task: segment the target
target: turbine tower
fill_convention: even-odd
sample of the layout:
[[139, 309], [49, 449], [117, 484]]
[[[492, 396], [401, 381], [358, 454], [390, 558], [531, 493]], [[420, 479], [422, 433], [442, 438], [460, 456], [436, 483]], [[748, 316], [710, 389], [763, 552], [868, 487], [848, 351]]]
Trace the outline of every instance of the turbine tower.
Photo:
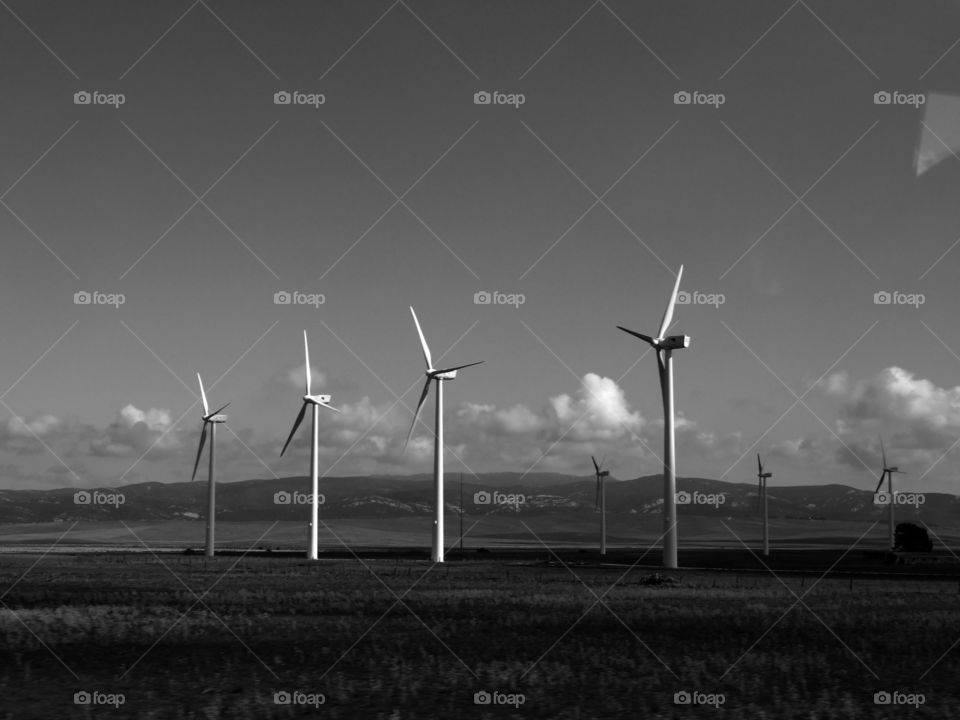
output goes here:
[[214, 412], [210, 413], [208, 404], [201, 378], [198, 372], [198, 378], [203, 406], [202, 427], [198, 450], [192, 476], [192, 481], [196, 480], [196, 474], [206, 440], [208, 424], [210, 428], [210, 441], [208, 479], [208, 502], [205, 547], [205, 557], [213, 557], [215, 552], [215, 443], [216, 425], [226, 421], [227, 416], [221, 413], [230, 403], [226, 404]]
[[305, 375], [305, 393], [301, 407], [292, 429], [281, 452], [282, 457], [303, 419], [308, 405], [312, 406], [311, 476], [311, 518], [309, 542], [307, 553], [307, 558], [311, 560], [318, 560], [318, 425], [319, 407], [324, 407], [335, 412], [341, 412], [330, 405], [331, 398], [329, 394], [311, 394], [311, 373], [307, 335], [304, 329]]
[[759, 453], [757, 454], [758, 465], [758, 495], [762, 505], [763, 525], [763, 556], [769, 556], [768, 510], [767, 497], [767, 481], [773, 474], [769, 472], [764, 472], [764, 468]]
[[677, 535], [675, 449], [674, 406], [672, 351], [689, 347], [690, 337], [686, 335], [664, 336], [671, 323], [683, 270], [681, 265], [670, 297], [665, 310], [657, 336], [653, 338], [617, 325], [621, 330], [648, 343], [656, 351], [664, 412], [664, 524], [663, 567], [670, 569], [677, 569]]
[[595, 510], [599, 508], [601, 515], [601, 532], [600, 555], [605, 557], [606, 551], [606, 520], [605, 513], [606, 509], [605, 500], [605, 492], [604, 481], [610, 474], [608, 470], [602, 470], [605, 458], [598, 464], [595, 458], [591, 457], [595, 470], [597, 486], [596, 487]]
[[888, 522], [889, 544], [892, 551], [895, 547], [895, 522], [894, 513], [895, 497], [892, 485], [892, 477], [894, 473], [904, 473], [895, 466], [888, 466], [885, 453], [882, 437], [881, 435], [880, 440], [883, 469], [874, 495], [876, 496], [882, 485], [885, 478], [888, 482], [887, 495], [888, 493]]
[[416, 426], [420, 411], [430, 390], [431, 382], [436, 381], [436, 398], [434, 444], [434, 464], [435, 516], [433, 530], [431, 558], [433, 562], [440, 563], [444, 562], [444, 484], [443, 451], [443, 387], [442, 382], [454, 379], [458, 370], [483, 363], [479, 361], [445, 369], [434, 369], [432, 361], [432, 357], [414, 310], [411, 306], [411, 311], [419, 337], [426, 365], [426, 378], [404, 446], [404, 454]]

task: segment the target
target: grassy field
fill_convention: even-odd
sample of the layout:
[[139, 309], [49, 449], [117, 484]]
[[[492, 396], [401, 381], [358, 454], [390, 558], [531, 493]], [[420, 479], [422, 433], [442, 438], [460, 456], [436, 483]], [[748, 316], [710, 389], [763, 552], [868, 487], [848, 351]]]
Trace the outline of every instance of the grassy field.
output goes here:
[[[66, 548], [81, 547], [136, 550], [202, 548], [204, 540], [204, 521], [92, 521], [0, 525], [0, 552], [25, 546], [47, 549], [55, 543]], [[541, 548], [545, 542], [552, 547], [597, 548], [599, 533], [599, 518], [573, 522], [547, 514], [525, 518], [509, 515], [464, 518], [465, 548]], [[404, 518], [323, 519], [318, 534], [321, 549], [342, 551], [344, 547], [423, 548], [431, 536], [431, 516]], [[882, 548], [887, 544], [886, 524], [780, 519], [771, 522], [772, 546], [849, 548], [866, 532], [858, 547]], [[247, 550], [250, 546], [280, 549], [306, 548], [306, 527], [304, 522], [221, 522], [217, 523], [217, 547]], [[757, 521], [699, 516], [684, 517], [681, 529], [681, 549], [694, 547], [742, 549], [741, 540], [757, 548], [762, 530]], [[645, 550], [658, 544], [663, 529], [660, 515], [611, 520], [608, 527], [608, 546]], [[960, 528], [937, 528], [935, 545], [960, 546]], [[447, 548], [456, 544], [458, 536], [457, 517], [447, 517], [446, 530]]]
[[[412, 560], [324, 561], [312, 564], [296, 559], [120, 555], [3, 555], [0, 562], [0, 719], [72, 717], [207, 718], [319, 717], [342, 718], [657, 718], [702, 717], [799, 718], [954, 717], [960, 694], [957, 684], [960, 599], [956, 580], [823, 579], [726, 572], [677, 571], [669, 584], [646, 584], [650, 570], [468, 560], [438, 566]], [[874, 705], [875, 691], [904, 692], [898, 699], [925, 700], [921, 708]], [[718, 707], [674, 704], [675, 692], [703, 693], [698, 699], [725, 701]], [[475, 693], [495, 691], [514, 705], [475, 705]], [[75, 693], [101, 693], [94, 698], [117, 706], [75, 705]], [[275, 704], [275, 692], [302, 693], [295, 700], [314, 704]]]

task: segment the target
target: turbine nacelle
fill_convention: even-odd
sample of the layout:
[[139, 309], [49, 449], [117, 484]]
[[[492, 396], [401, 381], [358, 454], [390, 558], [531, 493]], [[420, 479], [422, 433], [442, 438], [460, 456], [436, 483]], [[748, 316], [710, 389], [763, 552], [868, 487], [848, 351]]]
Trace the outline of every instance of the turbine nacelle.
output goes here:
[[328, 406], [332, 399], [331, 394], [319, 394], [315, 395], [304, 395], [303, 398], [304, 403], [319, 405]]
[[440, 380], [451, 380], [456, 378], [457, 374], [457, 370], [451, 370], [449, 371], [429, 371], [425, 373], [428, 378]]
[[676, 335], [658, 339], [654, 339], [655, 347], [660, 350], [671, 350], [687, 348], [690, 346], [690, 336], [684, 335]]
[[205, 417], [204, 420], [205, 422], [216, 423], [225, 423], [227, 420], [227, 415], [221, 413], [219, 414], [215, 414]]

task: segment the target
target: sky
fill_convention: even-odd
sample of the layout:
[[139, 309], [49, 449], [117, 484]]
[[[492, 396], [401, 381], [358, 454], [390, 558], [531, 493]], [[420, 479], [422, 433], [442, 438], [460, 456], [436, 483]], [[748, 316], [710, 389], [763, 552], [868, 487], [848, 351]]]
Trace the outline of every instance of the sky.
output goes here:
[[[960, 229], [960, 137], [960, 4], [949, 2], [471, 2], [135, 2], [12, 2], [0, 7], [0, 158], [0, 482], [0, 487], [36, 489], [190, 479], [200, 426], [198, 371], [215, 406], [231, 403], [216, 449], [221, 482], [308, 473], [308, 429], [279, 457], [303, 395], [302, 331], [308, 330], [315, 386], [342, 412], [320, 414], [320, 470], [328, 476], [427, 473], [432, 467], [432, 397], [405, 455], [402, 449], [425, 370], [409, 306], [415, 307], [436, 361], [447, 366], [484, 360], [445, 385], [446, 472], [592, 473], [589, 456], [605, 457], [614, 477], [624, 479], [661, 471], [662, 409], [654, 356], [616, 325], [654, 335], [679, 266], [685, 266], [673, 329], [693, 338], [675, 357], [678, 474], [753, 483], [760, 451], [776, 485], [839, 483], [873, 489], [879, 472], [881, 435], [903, 490], [956, 493], [960, 465], [960, 327], [956, 322]], [[311, 304], [277, 304], [285, 291]]]

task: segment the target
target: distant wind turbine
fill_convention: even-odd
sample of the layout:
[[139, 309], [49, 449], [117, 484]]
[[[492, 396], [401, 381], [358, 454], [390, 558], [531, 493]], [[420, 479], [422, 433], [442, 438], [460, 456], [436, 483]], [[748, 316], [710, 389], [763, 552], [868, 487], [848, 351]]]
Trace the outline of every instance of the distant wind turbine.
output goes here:
[[434, 369], [432, 361], [432, 357], [415, 312], [411, 306], [411, 311], [419, 337], [426, 365], [426, 378], [404, 446], [404, 453], [416, 427], [420, 411], [430, 390], [431, 382], [436, 381], [436, 399], [434, 445], [435, 514], [432, 543], [432, 561], [438, 563], [444, 562], [444, 479], [443, 456], [443, 388], [442, 382], [454, 379], [458, 370], [483, 363], [479, 361], [445, 369]]
[[889, 544], [892, 551], [895, 547], [895, 497], [892, 482], [892, 477], [894, 473], [904, 473], [895, 466], [888, 466], [883, 442], [881, 435], [880, 440], [883, 469], [874, 495], [876, 496], [882, 485], [885, 478], [888, 482], [887, 495], [888, 493], [888, 524]]
[[621, 330], [642, 340], [648, 344], [656, 351], [664, 411], [664, 508], [663, 512], [664, 524], [663, 563], [664, 568], [677, 568], [677, 550], [678, 542], [676, 504], [675, 441], [672, 351], [689, 347], [690, 337], [686, 335], [664, 336], [672, 320], [673, 314], [683, 270], [681, 265], [670, 297], [665, 310], [657, 336], [653, 338], [617, 325]]
[[318, 560], [318, 507], [319, 501], [318, 478], [318, 425], [319, 407], [324, 407], [335, 412], [341, 412], [330, 405], [331, 395], [327, 394], [311, 395], [311, 373], [307, 335], [304, 329], [305, 373], [305, 393], [301, 407], [292, 429], [281, 452], [282, 456], [292, 440], [304, 417], [308, 405], [312, 405], [311, 477], [312, 496], [311, 501], [311, 518], [309, 544], [306, 557], [311, 560]]
[[205, 556], [213, 557], [215, 552], [215, 443], [216, 425], [226, 421], [227, 416], [221, 413], [230, 403], [226, 404], [214, 412], [210, 412], [201, 377], [198, 372], [197, 378], [199, 382], [203, 407], [202, 428], [198, 450], [192, 476], [192, 481], [196, 480], [196, 474], [207, 436], [207, 426], [210, 425], [210, 440], [208, 482], [208, 501], [205, 546]]
[[600, 554], [603, 557], [606, 553], [606, 522], [605, 511], [606, 513], [604, 480], [610, 475], [609, 471], [602, 469], [605, 459], [598, 464], [595, 458], [591, 456], [595, 471], [597, 484], [596, 488], [595, 509], [600, 509], [601, 519], [601, 531]]
[[758, 462], [758, 481], [759, 497], [762, 505], [763, 527], [763, 556], [769, 556], [768, 510], [767, 497], [767, 481], [773, 474], [769, 472], [764, 472], [764, 467], [758, 452], [757, 458]]

